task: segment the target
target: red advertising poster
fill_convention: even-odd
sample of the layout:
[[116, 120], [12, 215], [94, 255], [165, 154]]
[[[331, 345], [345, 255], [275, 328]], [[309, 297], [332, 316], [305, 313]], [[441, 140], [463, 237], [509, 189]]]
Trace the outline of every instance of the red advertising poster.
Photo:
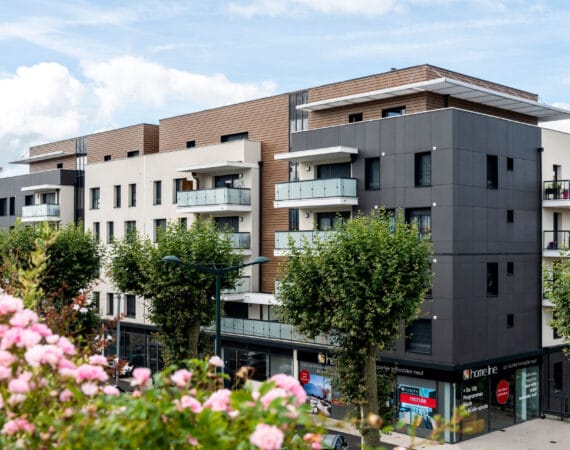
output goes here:
[[506, 403], [509, 397], [510, 393], [509, 385], [507, 381], [503, 379], [498, 384], [496, 390], [496, 397], [498, 404], [502, 405]]
[[400, 402], [403, 403], [431, 408], [436, 408], [436, 398], [431, 398], [423, 397], [416, 395], [412, 395], [404, 393], [400, 393]]

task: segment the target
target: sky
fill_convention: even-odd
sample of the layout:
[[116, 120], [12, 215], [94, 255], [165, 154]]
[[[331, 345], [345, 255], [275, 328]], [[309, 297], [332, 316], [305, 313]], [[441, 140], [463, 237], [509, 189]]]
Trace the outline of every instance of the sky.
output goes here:
[[[30, 146], [140, 123], [157, 123], [160, 119], [247, 100], [426, 63], [537, 93], [543, 102], [570, 110], [570, 0], [128, 0], [0, 0], [0, 165], [3, 177], [27, 172], [27, 166], [7, 164], [25, 156]], [[570, 121], [552, 125], [570, 131]]]

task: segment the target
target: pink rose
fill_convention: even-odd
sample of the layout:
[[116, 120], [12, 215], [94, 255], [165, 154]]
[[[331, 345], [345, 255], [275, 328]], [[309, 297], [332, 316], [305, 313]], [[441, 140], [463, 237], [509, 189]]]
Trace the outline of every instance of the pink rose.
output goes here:
[[14, 327], [20, 328], [24, 328], [30, 325], [37, 323], [38, 319], [37, 314], [32, 311], [27, 309], [23, 309], [23, 310], [16, 312], [8, 322]]
[[70, 390], [66, 389], [60, 393], [59, 398], [60, 402], [66, 402], [72, 398], [73, 396], [72, 392]]
[[179, 400], [175, 400], [176, 408], [181, 411], [185, 409], [190, 409], [193, 413], [197, 414], [201, 412], [203, 408], [199, 401], [193, 397], [185, 395]]
[[272, 401], [278, 398], [283, 398], [287, 399], [288, 398], [290, 394], [282, 388], [275, 388], [270, 391], [262, 397], [261, 398], [260, 400], [262, 404], [264, 409], [267, 409]]
[[296, 398], [295, 407], [305, 403], [307, 398], [306, 393], [304, 389], [298, 381], [292, 377], [284, 374], [277, 374], [270, 378], [270, 381], [273, 381], [277, 387], [281, 387]]
[[81, 389], [84, 394], [91, 397], [97, 394], [98, 390], [98, 385], [92, 382], [86, 382], [81, 385]]
[[227, 389], [221, 389], [211, 394], [209, 398], [204, 403], [204, 408], [209, 408], [214, 411], [230, 411], [230, 399], [231, 391]]
[[11, 296], [6, 294], [0, 294], [0, 315], [5, 315], [19, 311], [23, 308], [23, 304], [22, 300]]
[[8, 385], [8, 389], [10, 393], [15, 394], [25, 394], [29, 392], [31, 388], [30, 383], [29, 384], [32, 374], [28, 372], [26, 372], [11, 380]]
[[120, 395], [120, 392], [115, 386], [107, 385], [103, 388], [103, 392], [105, 395], [112, 396], [116, 396]]
[[131, 382], [131, 386], [145, 386], [149, 384], [151, 376], [151, 370], [147, 368], [143, 368], [139, 367], [134, 369], [132, 374], [134, 379]]
[[108, 380], [108, 375], [101, 366], [97, 366], [88, 364], [84, 364], [75, 369], [75, 378], [78, 383], [87, 380], [95, 381], [99, 381], [103, 382]]
[[108, 364], [107, 358], [105, 356], [97, 354], [98, 355], [94, 355], [90, 356], [89, 360], [89, 364], [94, 365], [107, 366]]
[[214, 356], [209, 359], [209, 364], [215, 367], [224, 367], [224, 363], [222, 359], [218, 356]]
[[172, 382], [173, 382], [178, 386], [183, 388], [188, 386], [188, 385], [192, 378], [193, 373], [185, 369], [181, 369], [174, 372], [174, 373], [171, 377]]
[[273, 425], [262, 424], [257, 425], [255, 430], [250, 437], [250, 442], [262, 450], [278, 450], [282, 446], [284, 438], [283, 432], [277, 427]]

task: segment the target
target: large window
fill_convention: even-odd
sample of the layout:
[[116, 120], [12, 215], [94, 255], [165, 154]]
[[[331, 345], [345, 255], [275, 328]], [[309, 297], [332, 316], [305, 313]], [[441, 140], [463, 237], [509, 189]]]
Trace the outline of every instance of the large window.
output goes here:
[[382, 109], [382, 116], [383, 118], [392, 117], [403, 115], [407, 112], [405, 106], [399, 106], [397, 107], [390, 108], [384, 109]]
[[107, 243], [112, 243], [114, 239], [114, 222], [112, 221], [108, 221], [107, 224]]
[[345, 178], [350, 178], [351, 174], [351, 165], [348, 161], [347, 163], [326, 164], [318, 165], [317, 168], [317, 179], [322, 179]]
[[487, 155], [487, 189], [498, 189], [498, 157], [495, 155]]
[[424, 187], [431, 186], [431, 152], [423, 152], [421, 153], [415, 153], [415, 186], [418, 187]]
[[417, 319], [406, 328], [406, 351], [411, 352], [418, 353], [431, 354], [432, 328], [432, 321], [429, 319]]
[[166, 231], [166, 219], [155, 219], [154, 222], [154, 237], [153, 235], [154, 242], [158, 242], [158, 238], [161, 232], [162, 233], [165, 229]]
[[132, 318], [136, 318], [136, 296], [134, 295], [126, 295], [126, 317]]
[[32, 194], [28, 195], [27, 194], [24, 198], [24, 205], [26, 206], [30, 206], [34, 205], [34, 195]]
[[369, 158], [365, 159], [365, 190], [380, 190], [380, 158], [376, 157], [374, 158]]
[[497, 296], [499, 291], [498, 284], [498, 263], [492, 262], [494, 263], [487, 263], [487, 296], [492, 297]]
[[239, 232], [239, 216], [222, 216], [220, 217], [215, 217], [214, 219], [217, 226], [219, 230], [228, 232], [235, 233]]
[[100, 199], [100, 188], [96, 187], [98, 188], [91, 188], [90, 191], [90, 208], [93, 209], [99, 209]]
[[137, 202], [137, 193], [136, 184], [132, 183], [134, 184], [129, 184], [129, 197], [128, 202], [129, 200], [128, 206], [131, 207], [135, 207]]
[[348, 221], [350, 217], [350, 211], [344, 211], [342, 212], [329, 212], [317, 213], [317, 229], [321, 231], [332, 230], [338, 226]]
[[417, 228], [419, 233], [422, 237], [431, 235], [431, 208], [414, 208], [406, 210], [406, 222], [411, 224], [415, 224]]
[[288, 230], [291, 231], [299, 231], [299, 209], [289, 209], [289, 223]]
[[129, 236], [133, 235], [136, 231], [136, 221], [132, 220], [130, 221], [125, 221], [125, 236]]
[[289, 110], [290, 128], [290, 132], [303, 131], [308, 129], [308, 111], [300, 110], [295, 107], [302, 104], [308, 103], [308, 91], [295, 92], [297, 93], [290, 94], [289, 99]]
[[228, 187], [232, 187], [230, 188], [237, 187], [238, 185], [239, 175], [237, 174], [226, 174], [228, 175], [223, 175], [215, 176], [214, 182], [215, 186], [215, 188]]
[[96, 241], [99, 241], [100, 239], [100, 223], [98, 222], [94, 222], [92, 227], [93, 235]]
[[157, 180], [153, 182], [153, 204], [156, 205], [160, 205], [162, 200], [162, 184], [161, 180]]
[[107, 312], [106, 310], [107, 315], [112, 316], [114, 315], [114, 294], [112, 293], [108, 293], [107, 296]]
[[248, 132], [241, 132], [239, 133], [229, 134], [221, 136], [221, 141], [222, 143], [240, 140], [248, 139]]
[[114, 188], [114, 208], [120, 208], [121, 206], [121, 185], [115, 185]]

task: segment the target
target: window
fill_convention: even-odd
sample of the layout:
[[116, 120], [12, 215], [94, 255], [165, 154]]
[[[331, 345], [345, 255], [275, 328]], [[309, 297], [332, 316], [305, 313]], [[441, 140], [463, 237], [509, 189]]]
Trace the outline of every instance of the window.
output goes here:
[[56, 165], [56, 169], [62, 169], [63, 167], [63, 163], [57, 163]]
[[135, 233], [136, 231], [136, 221], [125, 221], [125, 236], [129, 236]]
[[514, 210], [509, 209], [508, 211], [507, 209], [507, 223], [513, 223], [514, 221]]
[[397, 106], [399, 107], [395, 107], [386, 109], [382, 109], [382, 117], [385, 118], [399, 116], [406, 114], [406, 110], [405, 106]]
[[173, 203], [176, 204], [177, 202], [177, 196], [178, 192], [187, 191], [192, 190], [193, 186], [193, 182], [192, 180], [188, 180], [185, 178], [180, 178], [178, 179], [174, 179], [173, 182]]
[[514, 263], [510, 261], [508, 262], [507, 263], [507, 276], [513, 276], [514, 274]]
[[132, 183], [134, 184], [129, 184], [129, 193], [128, 206], [131, 207], [135, 207], [136, 205], [137, 200], [136, 195], [136, 184]]
[[349, 123], [353, 123], [362, 121], [363, 119], [363, 113], [359, 112], [361, 113], [357, 113], [349, 114], [349, 118], [348, 119]]
[[431, 186], [431, 152], [423, 152], [421, 153], [415, 153], [415, 162], [414, 166], [415, 170], [414, 174], [415, 178], [415, 187], [426, 187]]
[[111, 155], [104, 155], [104, 161], [110, 161], [112, 159]]
[[127, 152], [127, 158], [131, 158], [138, 157], [139, 155], [139, 150], [132, 150]]
[[226, 175], [223, 175], [215, 176], [214, 180], [214, 184], [215, 188], [227, 187], [234, 188], [232, 187], [237, 187], [239, 176], [238, 174], [230, 174]]
[[431, 234], [431, 208], [413, 208], [411, 209], [407, 209], [405, 213], [406, 222], [410, 224], [415, 224], [418, 230], [420, 237], [425, 237]]
[[162, 184], [160, 180], [158, 180], [153, 182], [153, 204], [155, 205], [159, 205], [161, 204], [162, 194]]
[[0, 216], [6, 216], [7, 214], [7, 198], [1, 198], [0, 201]]
[[90, 191], [90, 208], [93, 209], [99, 209], [100, 195], [100, 188], [96, 187], [98, 188], [91, 188]]
[[241, 133], [237, 133], [225, 135], [221, 136], [221, 141], [222, 143], [240, 140], [248, 139], [248, 132], [239, 132]]
[[299, 209], [289, 209], [289, 221], [288, 230], [291, 231], [299, 231]]
[[115, 185], [114, 188], [114, 208], [120, 208], [121, 206], [121, 185]]
[[498, 295], [498, 263], [487, 263], [487, 297], [494, 297]]
[[317, 213], [317, 230], [322, 231], [333, 230], [338, 226], [342, 224], [347, 222], [350, 218], [350, 211], [344, 211], [342, 212], [329, 212]]
[[365, 158], [365, 190], [380, 190], [380, 157], [374, 158]]
[[514, 159], [509, 157], [507, 157], [507, 171], [513, 171], [514, 169]]
[[556, 327], [552, 327], [553, 335], [553, 339], [561, 339], [562, 337], [558, 332]]
[[487, 155], [487, 189], [498, 189], [498, 159], [496, 155]]
[[308, 112], [303, 110], [297, 109], [296, 106], [303, 104], [308, 103], [308, 91], [301, 91], [294, 93], [290, 94], [289, 99], [289, 110], [290, 132], [303, 131], [308, 129]]
[[58, 204], [57, 197], [55, 192], [49, 192], [45, 193], [41, 193], [41, 203], [44, 204], [51, 204], [53, 205]]
[[108, 221], [107, 224], [107, 243], [112, 243], [114, 238], [114, 222], [112, 221]]
[[32, 195], [26, 195], [24, 198], [24, 205], [26, 206], [30, 206], [34, 205], [34, 195], [30, 194]]
[[411, 352], [418, 353], [431, 354], [432, 323], [430, 319], [417, 319], [408, 326], [406, 330], [406, 351]]
[[322, 179], [345, 178], [350, 178], [351, 174], [351, 165], [348, 161], [348, 163], [324, 164], [317, 166], [317, 179]]
[[92, 227], [93, 235], [96, 241], [99, 241], [100, 239], [100, 223], [98, 222], [94, 222]]
[[187, 218], [185, 217], [181, 217], [178, 219], [179, 225], [182, 229], [187, 229]]
[[554, 392], [558, 392], [562, 390], [563, 386], [563, 367], [562, 362], [555, 362], [553, 365], [553, 369], [552, 384]]
[[166, 219], [155, 219], [154, 222], [154, 242], [158, 242], [158, 238], [161, 233], [166, 229]]
[[15, 214], [15, 197], [10, 197], [9, 200], [9, 214], [10, 216], [14, 216]]
[[194, 148], [196, 145], [196, 141], [194, 140], [189, 140], [191, 141], [186, 141], [186, 148]]
[[92, 304], [94, 305], [94, 309], [98, 312], [100, 307], [100, 292], [96, 291], [95, 291], [93, 292], [92, 293]]
[[507, 314], [507, 328], [513, 328], [514, 326], [514, 314]]
[[112, 293], [108, 293], [107, 296], [107, 315], [112, 316], [113, 316], [114, 312], [114, 294]]
[[222, 231], [226, 231], [231, 233], [235, 233], [239, 232], [239, 216], [222, 216], [220, 217], [215, 217], [214, 220], [216, 225], [218, 229]]
[[136, 318], [136, 296], [134, 295], [128, 295], [130, 294], [126, 295], [126, 317], [132, 318]]

